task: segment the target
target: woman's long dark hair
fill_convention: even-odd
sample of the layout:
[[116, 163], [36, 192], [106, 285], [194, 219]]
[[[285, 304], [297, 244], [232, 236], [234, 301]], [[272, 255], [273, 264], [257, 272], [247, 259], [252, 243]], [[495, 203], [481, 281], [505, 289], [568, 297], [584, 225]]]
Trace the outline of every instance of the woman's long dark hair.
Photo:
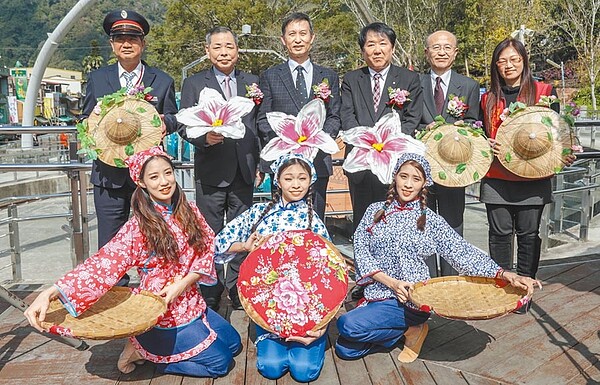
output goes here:
[[[159, 212], [155, 209], [154, 204], [148, 192], [143, 188], [138, 186], [133, 194], [131, 203], [134, 216], [138, 219], [140, 230], [144, 238], [145, 244], [149, 252], [154, 252], [158, 258], [171, 262], [175, 262], [179, 260], [180, 251], [174, 236], [167, 223]], [[206, 251], [205, 234], [200, 225], [194, 212], [179, 185], [176, 182], [176, 190], [172, 198], [173, 208], [173, 215], [178, 224], [182, 227], [185, 234], [188, 238], [188, 245], [201, 254]], [[173, 164], [169, 158], [162, 156], [153, 156], [146, 161], [140, 173], [140, 180], [143, 179], [146, 167], [151, 160], [160, 158], [166, 160], [173, 169]]]
[[496, 105], [502, 97], [502, 92], [501, 87], [506, 85], [505, 81], [500, 74], [497, 64], [500, 55], [504, 49], [511, 47], [515, 49], [522, 59], [523, 67], [523, 71], [521, 75], [520, 87], [518, 99], [528, 105], [533, 105], [537, 102], [535, 99], [535, 86], [534, 81], [530, 67], [527, 51], [524, 45], [519, 41], [508, 37], [497, 45], [493, 53], [490, 67], [491, 69], [491, 82], [487, 102], [485, 107], [487, 115], [486, 127], [491, 127], [491, 119]]
[[[282, 195], [282, 190], [280, 186], [278, 186], [276, 191], [273, 193], [272, 198], [268, 205], [265, 208], [258, 219], [251, 228], [251, 234], [255, 232], [258, 226], [276, 203], [278, 203]], [[293, 165], [298, 164], [303, 168], [308, 175], [310, 180], [312, 177], [311, 168], [307, 163], [297, 158], [290, 158], [279, 167], [278, 172], [274, 177], [278, 180], [284, 170]], [[313, 186], [311, 184], [306, 195], [306, 202], [308, 206], [308, 225], [307, 229], [312, 230], [313, 212]]]
[[[385, 213], [388, 207], [395, 201], [399, 201], [399, 197], [396, 188], [396, 176], [400, 171], [401, 167], [406, 164], [409, 164], [418, 169], [424, 179], [425, 179], [425, 172], [421, 164], [413, 160], [408, 160], [407, 162], [403, 163], [394, 176], [393, 180], [389, 187], [384, 205], [384, 207], [376, 212], [373, 219], [373, 225], [380, 222], [385, 217]], [[419, 194], [421, 214], [417, 220], [417, 229], [424, 232], [426, 221], [426, 215], [427, 201], [428, 189], [424, 185]]]

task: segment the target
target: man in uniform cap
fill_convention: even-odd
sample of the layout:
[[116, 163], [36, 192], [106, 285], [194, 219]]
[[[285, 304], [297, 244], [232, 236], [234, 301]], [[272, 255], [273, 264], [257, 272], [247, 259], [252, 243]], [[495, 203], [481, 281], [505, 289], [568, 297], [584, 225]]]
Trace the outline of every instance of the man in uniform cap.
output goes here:
[[[117, 91], [124, 87], [129, 89], [143, 85], [152, 88], [150, 102], [164, 118], [167, 131], [172, 133], [176, 128], [176, 121], [174, 115], [177, 111], [175, 96], [174, 81], [170, 76], [156, 68], [148, 66], [141, 59], [145, 46], [144, 36], [148, 34], [150, 27], [147, 20], [137, 12], [126, 10], [119, 10], [108, 13], [103, 22], [104, 31], [110, 36], [110, 43], [118, 62], [91, 72], [88, 77], [83, 109], [82, 118], [90, 116], [99, 98]], [[130, 201], [135, 185], [131, 179], [127, 168], [115, 168], [95, 159], [91, 174], [91, 182], [94, 186], [94, 201], [98, 224], [98, 248], [104, 246], [119, 230], [128, 219], [130, 210]], [[127, 274], [120, 283], [126, 285], [129, 279]]]

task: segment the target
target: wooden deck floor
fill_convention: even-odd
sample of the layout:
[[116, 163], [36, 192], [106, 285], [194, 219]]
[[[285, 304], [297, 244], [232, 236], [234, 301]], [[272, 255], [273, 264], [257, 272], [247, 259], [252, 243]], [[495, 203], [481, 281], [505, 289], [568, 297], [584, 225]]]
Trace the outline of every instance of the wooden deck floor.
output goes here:
[[[535, 296], [531, 314], [525, 315], [510, 315], [494, 320], [469, 322], [445, 320], [435, 316], [429, 321], [430, 331], [419, 360], [411, 364], [401, 364], [396, 359], [400, 349], [387, 353], [374, 354], [358, 361], [344, 361], [337, 358], [329, 346], [323, 371], [315, 384], [325, 385], [382, 384], [460, 384], [478, 385], [501, 384], [600, 384], [600, 259], [589, 262], [547, 267], [540, 269], [540, 277], [545, 283], [544, 289]], [[124, 341], [91, 341], [89, 350], [80, 351], [37, 333], [29, 327], [19, 311], [0, 301], [0, 384], [25, 385], [81, 384], [222, 385], [295, 384], [289, 374], [276, 381], [270, 381], [259, 375], [255, 368], [256, 350], [252, 343], [254, 329], [244, 312], [224, 308], [223, 313], [241, 333], [244, 343], [244, 350], [236, 359], [235, 368], [225, 377], [214, 380], [155, 374], [153, 364], [147, 363], [139, 367], [130, 375], [120, 375], [115, 365]], [[31, 287], [21, 287], [18, 293], [29, 302], [32, 298]], [[336, 333], [335, 322], [329, 330], [329, 343], [335, 342]], [[342, 311], [350, 310], [354, 304], [349, 302]]]

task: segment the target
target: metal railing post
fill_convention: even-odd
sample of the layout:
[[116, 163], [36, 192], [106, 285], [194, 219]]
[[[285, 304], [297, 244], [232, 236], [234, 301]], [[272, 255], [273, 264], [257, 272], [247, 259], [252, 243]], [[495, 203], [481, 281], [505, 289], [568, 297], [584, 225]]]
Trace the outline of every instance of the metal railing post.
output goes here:
[[21, 250], [19, 233], [18, 212], [18, 206], [14, 203], [9, 205], [8, 210], [9, 224], [8, 222], [9, 230], [9, 238], [11, 253], [11, 263], [12, 275], [13, 281], [22, 281], [21, 256]]
[[87, 201], [87, 175], [85, 170], [80, 170], [78, 178], [79, 184], [79, 194], [80, 210], [81, 220], [82, 242], [82, 256], [85, 261], [89, 256], [90, 245], [89, 244], [89, 219]]
[[83, 262], [85, 258], [84, 253], [84, 243], [82, 230], [81, 211], [79, 194], [80, 196], [79, 187], [79, 172], [75, 171], [71, 171], [69, 174], [71, 185], [71, 194], [72, 212], [73, 216], [72, 221], [72, 233], [75, 256], [74, 267]]
[[[588, 235], [590, 216], [593, 209], [590, 206], [592, 194], [592, 189], [587, 189], [582, 191], [581, 205], [582, 207], [580, 222], [579, 241], [588, 241]], [[588, 178], [587, 182], [588, 186], [592, 184], [591, 178]]]
[[543, 211], [540, 224], [541, 248], [542, 252], [547, 252], [548, 248], [548, 240], [550, 231], [549, 227], [550, 219], [550, 212], [552, 208], [552, 205], [546, 205]]

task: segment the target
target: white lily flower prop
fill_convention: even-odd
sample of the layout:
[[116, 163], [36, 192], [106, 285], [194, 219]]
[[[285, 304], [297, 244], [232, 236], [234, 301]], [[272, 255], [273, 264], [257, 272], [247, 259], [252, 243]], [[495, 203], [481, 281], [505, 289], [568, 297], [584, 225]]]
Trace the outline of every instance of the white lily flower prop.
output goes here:
[[425, 144], [401, 132], [401, 122], [398, 114], [394, 111], [381, 117], [374, 127], [359, 126], [346, 131], [341, 131], [341, 137], [344, 142], [354, 146], [343, 163], [343, 170], [352, 173], [365, 170], [371, 170], [383, 184], [391, 184], [393, 170], [400, 155], [407, 152], [425, 155]]
[[199, 95], [199, 101], [198, 105], [180, 110], [176, 115], [177, 121], [187, 126], [186, 133], [189, 138], [197, 138], [211, 131], [218, 133], [228, 138], [235, 139], [240, 139], [244, 137], [246, 128], [242, 121], [242, 117], [251, 112], [255, 105], [251, 99], [237, 96], [226, 101], [218, 91], [210, 88], [204, 88]]
[[273, 112], [267, 113], [267, 119], [273, 131], [277, 134], [276, 138], [271, 139], [261, 152], [261, 158], [267, 161], [273, 161], [277, 159], [282, 155], [289, 153], [297, 153], [305, 156], [312, 161], [316, 156], [319, 149], [326, 153], [333, 154], [339, 151], [337, 144], [329, 135], [323, 131], [323, 127], [326, 116], [326, 109], [323, 100], [319, 99], [313, 99], [300, 110], [297, 117], [279, 112]]

